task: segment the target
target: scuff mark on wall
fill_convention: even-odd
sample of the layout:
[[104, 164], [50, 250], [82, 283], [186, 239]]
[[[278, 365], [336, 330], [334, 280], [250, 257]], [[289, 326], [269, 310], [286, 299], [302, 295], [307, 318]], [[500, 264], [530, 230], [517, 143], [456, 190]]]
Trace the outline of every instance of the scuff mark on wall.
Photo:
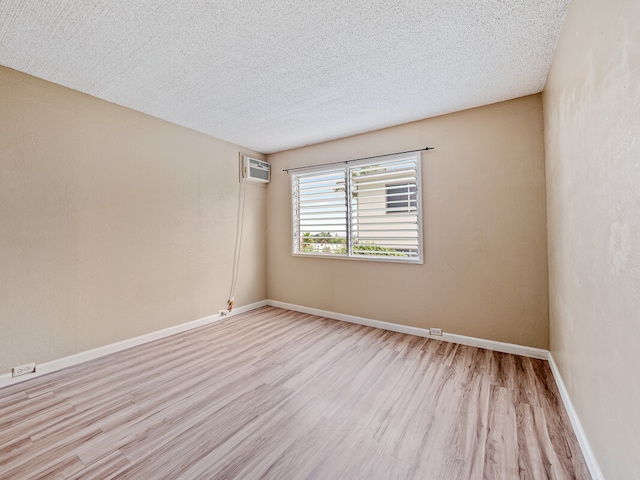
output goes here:
[[629, 225], [621, 221], [615, 221], [611, 226], [610, 230], [609, 249], [609, 253], [612, 272], [616, 275], [620, 275], [629, 262], [629, 258], [631, 253], [631, 237]]

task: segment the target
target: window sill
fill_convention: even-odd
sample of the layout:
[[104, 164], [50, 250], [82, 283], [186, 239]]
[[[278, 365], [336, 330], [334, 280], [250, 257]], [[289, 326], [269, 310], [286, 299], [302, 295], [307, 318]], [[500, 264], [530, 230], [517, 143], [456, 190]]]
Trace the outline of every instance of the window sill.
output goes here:
[[337, 260], [362, 261], [388, 263], [397, 263], [419, 265], [424, 264], [423, 258], [404, 258], [400, 257], [394, 258], [378, 258], [367, 256], [352, 256], [333, 254], [311, 253], [292, 253], [292, 257], [305, 258], [334, 259]]

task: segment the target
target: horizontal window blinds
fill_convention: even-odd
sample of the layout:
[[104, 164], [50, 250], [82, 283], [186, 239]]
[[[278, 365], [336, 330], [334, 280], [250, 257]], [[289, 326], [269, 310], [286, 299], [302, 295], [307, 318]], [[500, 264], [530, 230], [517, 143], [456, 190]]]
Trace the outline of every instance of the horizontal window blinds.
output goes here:
[[361, 162], [340, 166], [320, 167], [307, 172], [292, 173], [294, 242], [294, 254], [324, 255], [405, 262], [421, 263], [420, 166], [420, 153], [411, 153], [373, 161]]
[[351, 233], [354, 255], [384, 257], [419, 258], [419, 223], [416, 194], [417, 180], [417, 155], [384, 162], [351, 168]]
[[294, 175], [294, 240], [296, 253], [319, 253], [343, 255], [347, 255], [348, 222], [347, 218], [346, 171], [344, 167], [320, 171], [315, 173]]

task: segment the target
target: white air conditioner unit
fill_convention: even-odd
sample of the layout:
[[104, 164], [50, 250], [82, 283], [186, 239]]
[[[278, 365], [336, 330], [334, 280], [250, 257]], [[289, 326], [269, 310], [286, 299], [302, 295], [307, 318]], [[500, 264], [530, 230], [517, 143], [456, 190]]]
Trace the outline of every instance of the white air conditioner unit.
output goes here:
[[246, 155], [242, 155], [242, 176], [245, 181], [249, 181], [261, 183], [269, 183], [270, 179], [270, 164], [264, 161], [250, 157]]

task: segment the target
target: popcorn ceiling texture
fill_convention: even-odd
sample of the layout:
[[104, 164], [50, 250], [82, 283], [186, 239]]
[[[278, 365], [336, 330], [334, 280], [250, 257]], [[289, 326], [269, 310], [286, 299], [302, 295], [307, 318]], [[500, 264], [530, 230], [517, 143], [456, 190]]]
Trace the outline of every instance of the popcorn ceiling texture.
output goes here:
[[333, 139], [540, 92], [544, 85], [569, 0], [406, 0], [374, 1], [281, 0], [270, 2], [251, 0], [115, 2], [111, 1], [3, 0], [0, 4], [0, 64], [246, 147], [268, 153]]

